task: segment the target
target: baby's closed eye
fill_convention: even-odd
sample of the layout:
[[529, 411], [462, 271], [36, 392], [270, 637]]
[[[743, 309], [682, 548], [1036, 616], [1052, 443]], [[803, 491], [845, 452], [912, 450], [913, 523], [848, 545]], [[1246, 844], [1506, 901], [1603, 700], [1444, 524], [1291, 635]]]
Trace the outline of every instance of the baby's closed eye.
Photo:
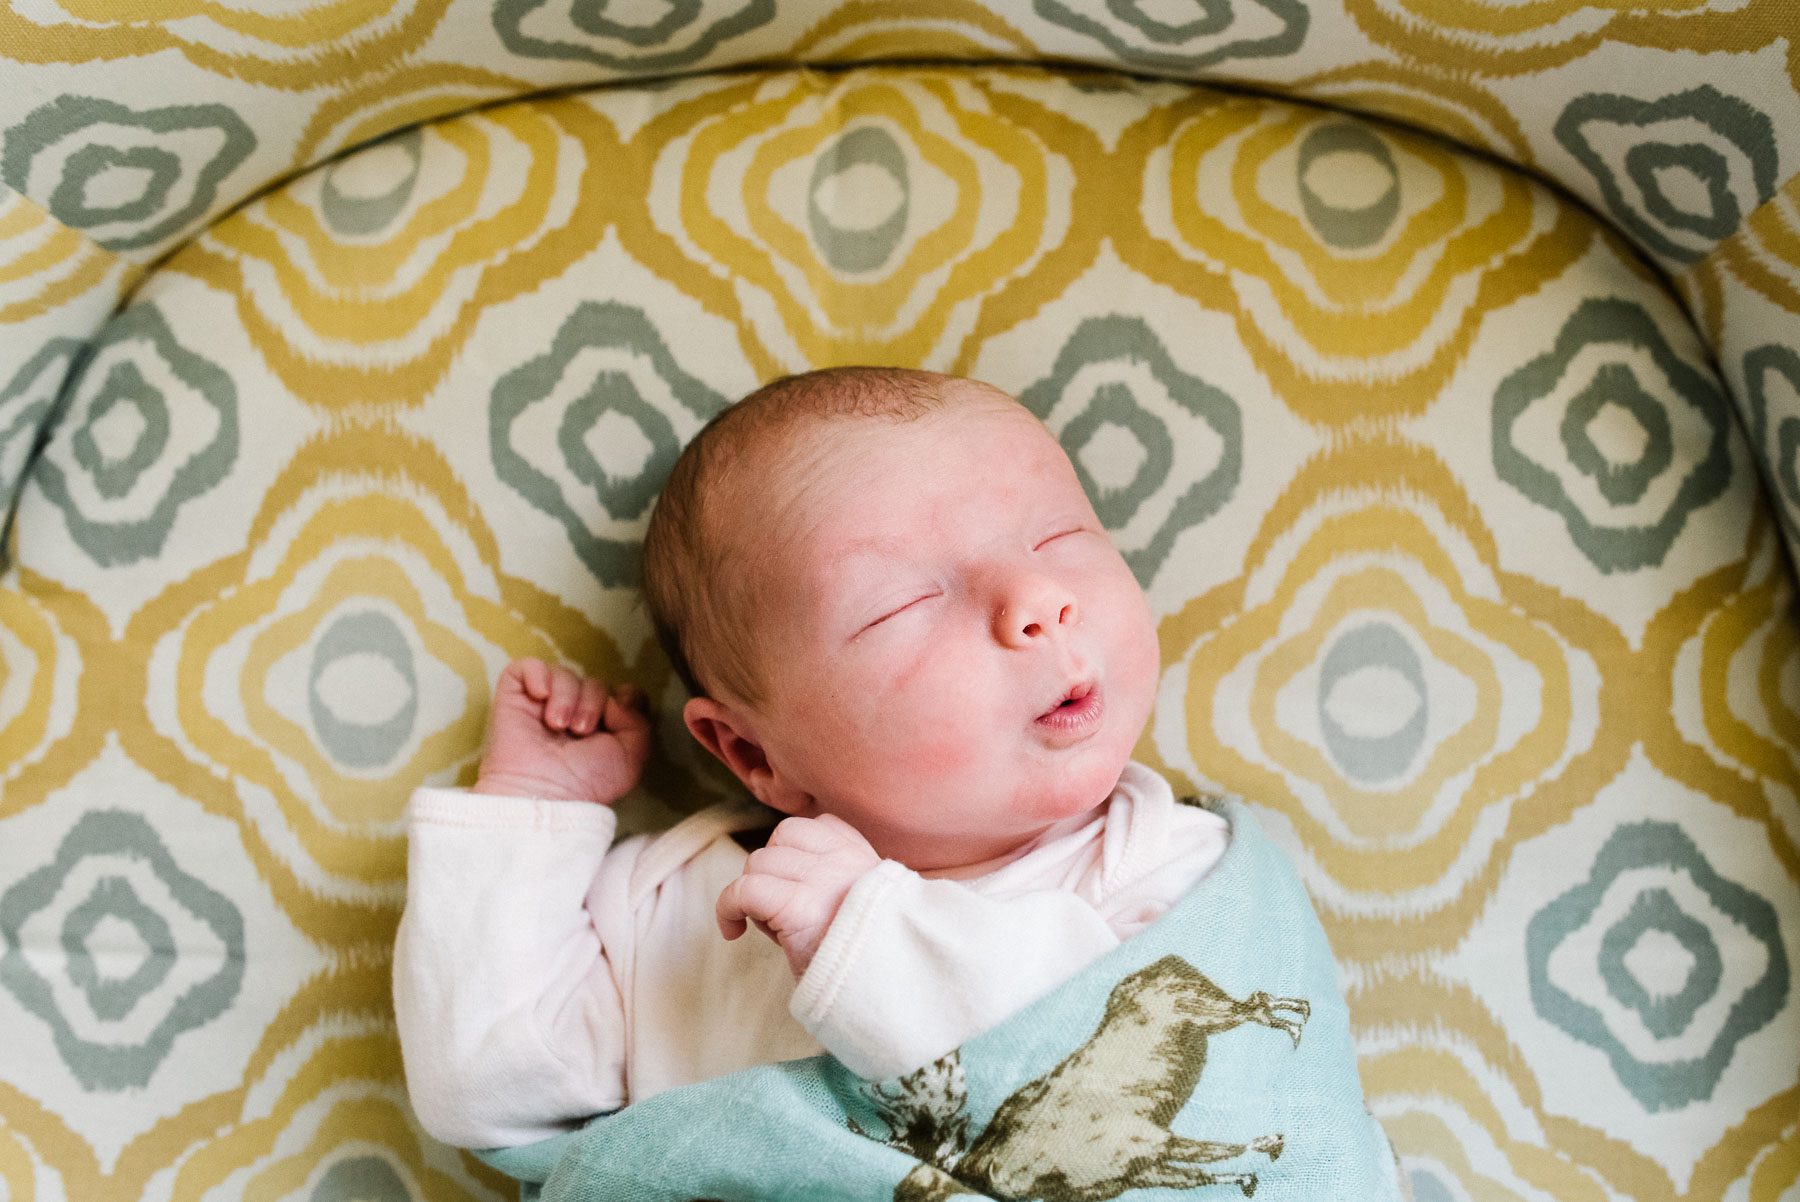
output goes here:
[[888, 603], [880, 607], [879, 615], [861, 628], [865, 631], [885, 623], [903, 613], [913, 610], [921, 604], [942, 595], [942, 590], [933, 590], [911, 596], [897, 604]]
[[1032, 547], [1033, 551], [1040, 551], [1073, 543], [1080, 535], [1097, 535], [1101, 532], [1087, 526], [1079, 525], [1060, 529], [1041, 539]]

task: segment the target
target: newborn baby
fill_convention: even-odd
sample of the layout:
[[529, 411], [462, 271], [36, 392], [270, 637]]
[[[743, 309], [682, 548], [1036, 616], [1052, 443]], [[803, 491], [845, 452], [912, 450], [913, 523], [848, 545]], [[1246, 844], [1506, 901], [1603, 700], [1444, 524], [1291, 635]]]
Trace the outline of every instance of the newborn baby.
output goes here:
[[923, 372], [850, 367], [777, 380], [714, 419], [683, 453], [657, 505], [644, 548], [644, 590], [663, 645], [692, 695], [682, 714], [693, 736], [732, 771], [754, 800], [712, 807], [661, 834], [613, 842], [613, 803], [636, 784], [651, 743], [644, 696], [529, 659], [509, 665], [499, 682], [474, 790], [420, 789], [409, 802], [409, 888], [395, 959], [395, 998], [409, 1089], [423, 1126], [444, 1142], [481, 1148], [530, 1143], [662, 1090], [826, 1049], [864, 1078], [890, 1078], [930, 1063], [1040, 997], [1161, 916], [1220, 859], [1231, 833], [1218, 813], [1176, 801], [1165, 781], [1129, 758], [1148, 721], [1160, 667], [1154, 621], [1138, 584], [1105, 533], [1056, 439], [1017, 401], [981, 383]]

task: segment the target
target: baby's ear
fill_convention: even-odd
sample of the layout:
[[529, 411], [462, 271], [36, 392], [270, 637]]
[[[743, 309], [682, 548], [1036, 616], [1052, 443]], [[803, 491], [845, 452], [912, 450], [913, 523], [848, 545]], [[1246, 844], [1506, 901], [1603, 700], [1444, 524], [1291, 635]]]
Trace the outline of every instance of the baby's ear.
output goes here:
[[686, 702], [683, 712], [684, 722], [697, 741], [726, 766], [760, 802], [787, 814], [807, 816], [813, 812], [812, 797], [794, 789], [770, 762], [748, 719], [739, 710], [710, 698], [696, 697]]

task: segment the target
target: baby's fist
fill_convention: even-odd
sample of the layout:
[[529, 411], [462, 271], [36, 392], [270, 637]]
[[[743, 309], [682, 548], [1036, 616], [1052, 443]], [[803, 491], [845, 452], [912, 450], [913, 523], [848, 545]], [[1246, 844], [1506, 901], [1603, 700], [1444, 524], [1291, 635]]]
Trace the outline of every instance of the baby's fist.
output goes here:
[[637, 784], [651, 746], [651, 730], [644, 693], [629, 684], [610, 691], [602, 682], [534, 658], [523, 658], [510, 663], [500, 677], [490, 709], [485, 750], [476, 792], [612, 804]]
[[848, 892], [859, 878], [880, 863], [880, 857], [854, 827], [832, 814], [814, 818], [790, 817], [777, 825], [766, 846], [750, 854], [742, 874], [722, 891], [715, 910], [721, 932], [727, 940], [739, 938], [751, 922], [780, 945], [796, 979], [803, 976]]

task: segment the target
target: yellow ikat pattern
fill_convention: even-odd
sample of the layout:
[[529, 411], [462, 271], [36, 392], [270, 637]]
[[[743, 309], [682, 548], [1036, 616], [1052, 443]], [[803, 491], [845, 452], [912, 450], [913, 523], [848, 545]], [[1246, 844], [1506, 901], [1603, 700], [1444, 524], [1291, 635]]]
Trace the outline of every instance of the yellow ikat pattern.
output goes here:
[[[1786, 4], [1440, 4], [1247, 0], [1214, 22], [1128, 4], [715, 0], [638, 9], [525, 0], [121, 7], [63, 0], [0, 14], [0, 65], [24, 85], [0, 116], [0, 497], [16, 490], [0, 617], [0, 1030], [28, 1033], [0, 1057], [0, 1193], [24, 1199], [494, 1199], [510, 1183], [417, 1130], [401, 1078], [386, 964], [404, 885], [403, 801], [415, 783], [471, 780], [491, 682], [509, 657], [532, 653], [643, 686], [659, 703], [661, 752], [629, 810], [634, 826], [664, 822], [724, 787], [679, 726], [680, 693], [634, 599], [636, 547], [662, 474], [706, 418], [771, 375], [839, 362], [896, 362], [979, 376], [1017, 395], [1057, 433], [1158, 616], [1164, 665], [1156, 713], [1138, 755], [1190, 787], [1245, 795], [1301, 869], [1343, 967], [1367, 1091], [1419, 1199], [1783, 1199], [1800, 1186], [1800, 644], [1788, 547], [1800, 529], [1800, 227], [1794, 18]], [[842, 63], [884, 56], [971, 59], [970, 66], [705, 72], [769, 58]], [[1414, 128], [1186, 81], [1218, 77], [1406, 121]], [[527, 91], [641, 77], [655, 80], [433, 117]], [[997, 65], [1046, 57], [1140, 74]]]

